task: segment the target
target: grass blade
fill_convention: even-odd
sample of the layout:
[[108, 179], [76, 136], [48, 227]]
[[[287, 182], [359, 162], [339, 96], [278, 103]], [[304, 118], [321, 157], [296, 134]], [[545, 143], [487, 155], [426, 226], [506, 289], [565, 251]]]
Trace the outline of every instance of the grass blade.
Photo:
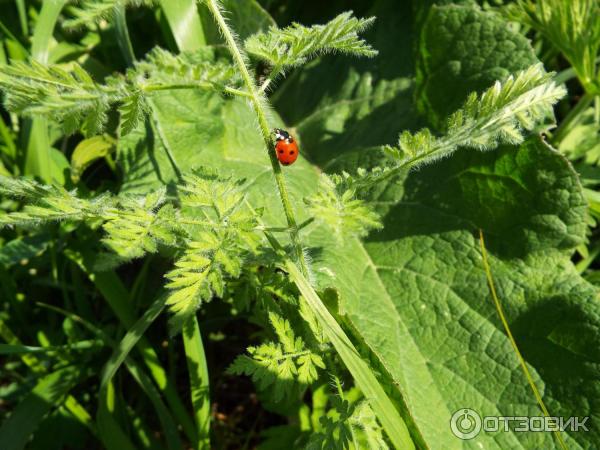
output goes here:
[[[128, 293], [119, 277], [114, 271], [96, 272], [92, 270], [93, 262], [91, 257], [68, 252], [67, 255], [75, 262], [94, 284], [105, 299], [121, 323], [128, 329], [133, 326], [135, 319]], [[144, 363], [148, 368], [159, 389], [165, 397], [170, 408], [190, 441], [194, 442], [196, 438], [196, 431], [193, 422], [166, 371], [162, 366], [156, 353], [148, 341], [143, 337], [137, 342], [137, 347], [142, 356]]]
[[192, 51], [206, 45], [203, 27], [198, 12], [195, 0], [161, 0], [160, 4], [171, 30], [180, 51]]
[[98, 435], [105, 447], [109, 450], [136, 450], [136, 448], [122, 429], [114, 417], [116, 406], [116, 400], [113, 383], [109, 383], [105, 388], [100, 390], [99, 399], [98, 398], [99, 405], [97, 415]]
[[132, 348], [136, 345], [147, 329], [163, 310], [167, 297], [165, 293], [157, 299], [137, 322], [129, 330], [115, 349], [105, 366], [101, 378], [101, 390], [106, 387], [129, 354]]
[[103, 344], [102, 341], [96, 340], [85, 340], [71, 344], [59, 346], [49, 346], [45, 347], [29, 346], [17, 344], [0, 344], [0, 355], [24, 354], [29, 353], [50, 353], [59, 351], [82, 350], [87, 350], [97, 348]]
[[125, 4], [119, 4], [115, 6], [114, 15], [116, 38], [119, 47], [127, 65], [132, 67], [136, 59], [127, 26]]
[[129, 354], [131, 350], [144, 334], [146, 330], [150, 325], [158, 316], [165, 306], [166, 296], [164, 295], [159, 297], [125, 335], [105, 365], [101, 376], [99, 397], [100, 403], [98, 410], [98, 427], [101, 439], [109, 450], [119, 450], [123, 449], [128, 450], [135, 447], [129, 442], [129, 438], [124, 434], [114, 418], [115, 408], [116, 408], [115, 401], [114, 388], [112, 382], [113, 378]]
[[[69, 395], [65, 402], [66, 409], [84, 426], [94, 435], [96, 434], [95, 426], [90, 415], [80, 403], [73, 396]], [[21, 359], [34, 373], [41, 374], [45, 374], [47, 370], [40, 360], [35, 355], [28, 353], [21, 355]], [[8, 326], [0, 318], [0, 337], [11, 345], [21, 345], [20, 341]]]
[[195, 421], [198, 433], [198, 441], [195, 448], [199, 449], [206, 449], [210, 448], [210, 411], [209, 388], [209, 377], [206, 359], [198, 322], [195, 315], [188, 320], [185, 325], [182, 333], [186, 358], [190, 380], [190, 389]]
[[150, 379], [139, 367], [130, 359], [125, 361], [126, 366], [131, 374], [142, 388], [152, 403], [161, 423], [165, 436], [169, 450], [178, 450], [184, 448], [178, 434], [177, 427], [170, 413], [163, 402], [158, 391]]
[[4, 423], [0, 429], [0, 449], [5, 450], [19, 450], [24, 448], [31, 434], [52, 408], [60, 404], [68, 393], [82, 377], [81, 367], [71, 366], [54, 372], [42, 378], [27, 397], [18, 405], [12, 414]]
[[[158, 391], [152, 381], [135, 361], [131, 358], [125, 358], [125, 365], [135, 380], [142, 388], [153, 404], [165, 432], [165, 436], [170, 449], [180, 449], [182, 446], [175, 423], [169, 411], [163, 402]], [[79, 316], [63, 309], [55, 306], [37, 302], [37, 305], [70, 318], [74, 322], [78, 323], [91, 332], [108, 346], [116, 347], [117, 343], [101, 329], [92, 324]], [[99, 420], [109, 421], [104, 424], [110, 428], [118, 427], [118, 424], [111, 422], [112, 416], [110, 417], [103, 417]], [[142, 426], [140, 417], [135, 417], [139, 421], [133, 424], [134, 428], [139, 432]], [[118, 448], [119, 443], [114, 443], [108, 438], [104, 437], [101, 439], [110, 441], [115, 448]], [[107, 414], [107, 405], [113, 402], [112, 400], [105, 405], [105, 410], [103, 414]], [[116, 434], [123, 434], [120, 430]], [[145, 435], [143, 440], [147, 440]]]
[[[27, 119], [24, 124], [24, 130], [25, 154], [23, 159], [24, 163], [24, 173], [38, 176], [46, 182], [52, 182], [53, 162], [50, 153], [50, 144], [47, 119], [39, 118]], [[43, 64], [48, 63], [49, 47], [55, 25], [61, 11], [67, 0], [45, 0], [43, 4], [36, 25], [32, 40], [31, 55], [32, 59]]]
[[[133, 348], [148, 328], [164, 308], [167, 296], [162, 294], [125, 335], [116, 347], [113, 353], [104, 367], [101, 378], [99, 397], [102, 401], [98, 412], [98, 426], [102, 436], [115, 433], [119, 440], [129, 439], [118, 431], [113, 416], [115, 408], [112, 379]], [[182, 448], [175, 427], [150, 380], [143, 376], [141, 371], [134, 367], [131, 373], [140, 384], [153, 403], [161, 421], [166, 419], [168, 433], [169, 449]], [[110, 450], [114, 449], [129, 448], [126, 442], [112, 442], [104, 442]], [[175, 437], [171, 431], [175, 429]], [[109, 439], [113, 439], [112, 435]]]
[[24, 36], [29, 36], [29, 30], [27, 16], [27, 12], [25, 2], [25, 0], [16, 0], [16, 4], [19, 17], [20, 27], [21, 25], [21, 31]]

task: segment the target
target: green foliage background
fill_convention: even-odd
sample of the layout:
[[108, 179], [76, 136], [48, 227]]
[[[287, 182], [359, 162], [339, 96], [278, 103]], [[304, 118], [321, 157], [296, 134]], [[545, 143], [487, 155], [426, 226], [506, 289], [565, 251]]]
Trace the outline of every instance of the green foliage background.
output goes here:
[[[517, 344], [549, 411], [555, 416], [589, 416], [588, 432], [560, 433], [567, 448], [593, 449], [600, 443], [599, 384], [600, 313], [595, 258], [600, 252], [596, 238], [598, 99], [590, 84], [569, 80], [569, 96], [557, 108], [557, 122], [567, 121], [579, 95], [589, 98], [589, 114], [553, 135], [547, 128], [555, 119], [547, 113], [522, 142], [483, 152], [465, 147], [434, 164], [394, 174], [359, 194], [365, 205], [379, 214], [382, 226], [365, 236], [332, 232], [325, 217], [316, 217], [299, 232], [310, 261], [311, 282], [394, 401], [417, 448], [561, 448], [552, 433], [482, 433], [470, 442], [456, 439], [448, 423], [454, 411], [467, 407], [489, 416], [537, 416], [542, 414], [492, 302], [481, 257], [479, 230], [484, 232], [496, 288]], [[123, 266], [106, 254], [97, 225], [89, 221], [77, 228], [68, 223], [3, 230], [0, 251], [0, 335], [9, 346], [2, 347], [0, 448], [56, 448], [126, 448], [131, 439], [135, 448], [182, 448], [194, 441], [194, 431], [180, 419], [203, 408], [201, 399], [189, 397], [185, 360], [191, 373], [199, 372], [178, 336], [170, 339], [166, 317], [133, 323], [153, 312], [174, 253], [163, 236], [147, 242], [139, 255], [118, 251], [123, 260], [151, 253]], [[474, 92], [483, 92], [496, 82], [541, 61], [548, 70], [567, 70], [574, 63], [531, 25], [515, 26], [497, 9], [471, 1], [286, 2], [223, 1], [230, 25], [243, 39], [276, 25], [324, 23], [351, 7], [357, 17], [376, 17], [376, 23], [362, 36], [379, 54], [371, 59], [326, 54], [273, 80], [268, 92], [273, 126], [285, 127], [297, 137], [302, 153], [297, 163], [283, 172], [299, 224], [312, 218], [309, 198], [319, 192], [321, 174], [337, 174], [388, 165], [391, 159], [384, 147], [397, 145], [399, 133], [427, 128], [444, 134], [446, 119]], [[206, 302], [215, 294], [226, 301], [203, 303], [197, 313], [210, 372], [211, 448], [266, 448], [383, 448], [391, 445], [338, 357], [302, 305], [283, 271], [255, 269], [233, 282], [198, 295]], [[106, 191], [125, 196], [176, 195], [181, 173], [207, 167], [224, 179], [240, 180], [248, 210], [261, 210], [260, 226], [285, 229], [285, 217], [255, 116], [246, 99], [229, 95], [213, 90], [166, 90], [153, 93], [137, 111], [125, 105], [120, 117], [104, 103], [106, 136], [81, 149], [82, 134], [65, 135], [51, 118], [45, 130], [50, 143], [42, 171], [30, 170], [32, 152], [23, 153], [29, 127], [41, 126], [38, 117], [20, 120], [3, 110], [1, 171], [5, 176], [34, 175], [77, 190], [84, 199]], [[56, 26], [48, 61], [56, 64], [76, 61], [101, 84], [109, 74], [126, 69], [127, 52], [119, 51], [118, 30], [93, 26], [69, 33], [64, 18], [75, 16], [67, 8]], [[173, 51], [195, 48], [196, 42], [179, 33], [163, 4], [127, 9], [130, 38], [138, 60], [156, 44]], [[29, 40], [20, 18], [35, 26], [37, 2], [6, 2], [6, 14], [1, 13], [4, 58], [25, 59]], [[111, 381], [97, 376], [118, 341], [129, 339], [141, 349]], [[222, 44], [222, 39], [202, 4], [193, 22], [209, 44]], [[301, 352], [301, 360], [287, 359], [277, 376], [252, 361]], [[229, 58], [219, 45], [202, 56], [210, 68]], [[75, 317], [50, 311], [35, 302], [47, 303], [91, 322], [93, 333]], [[252, 256], [245, 253], [224, 275], [237, 275]], [[58, 426], [72, 431], [49, 444], [48, 437]], [[7, 198], [1, 205], [6, 212], [17, 210], [17, 203]], [[240, 82], [235, 73], [210, 83]], [[258, 417], [252, 424], [235, 411], [240, 404], [244, 414]], [[85, 349], [69, 349], [93, 338], [99, 340]], [[113, 95], [132, 95], [120, 84]], [[186, 218], [206, 219], [192, 210]], [[110, 248], [128, 246], [108, 239]], [[5, 182], [2, 195], [16, 188]], [[38, 350], [10, 347], [24, 343]], [[256, 387], [239, 374], [252, 375]]]

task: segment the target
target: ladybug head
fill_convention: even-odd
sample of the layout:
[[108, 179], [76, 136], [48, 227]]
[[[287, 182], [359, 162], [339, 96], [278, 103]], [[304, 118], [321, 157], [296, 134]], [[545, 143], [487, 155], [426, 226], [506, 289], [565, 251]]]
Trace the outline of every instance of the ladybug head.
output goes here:
[[275, 138], [277, 141], [281, 141], [285, 140], [289, 142], [290, 140], [290, 136], [288, 132], [282, 129], [274, 129]]

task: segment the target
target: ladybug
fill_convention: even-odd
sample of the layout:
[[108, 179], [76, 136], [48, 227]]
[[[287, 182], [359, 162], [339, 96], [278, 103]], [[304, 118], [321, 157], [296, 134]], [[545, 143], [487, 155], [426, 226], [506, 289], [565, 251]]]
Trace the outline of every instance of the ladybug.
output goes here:
[[293, 164], [297, 159], [299, 151], [298, 146], [295, 140], [287, 131], [280, 129], [274, 129], [275, 139], [275, 150], [277, 158], [283, 166], [287, 166]]

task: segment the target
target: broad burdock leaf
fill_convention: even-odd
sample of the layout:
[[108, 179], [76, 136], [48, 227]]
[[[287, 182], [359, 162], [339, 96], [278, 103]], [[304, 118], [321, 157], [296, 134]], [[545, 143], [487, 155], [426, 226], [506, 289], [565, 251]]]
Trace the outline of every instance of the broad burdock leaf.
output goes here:
[[266, 33], [259, 33], [249, 37], [245, 42], [245, 49], [251, 55], [269, 63], [278, 71], [290, 67], [302, 65], [308, 60], [324, 53], [333, 53], [338, 52], [352, 55], [372, 57], [378, 53], [358, 35], [371, 25], [375, 18], [359, 19], [352, 16], [352, 12], [346, 12], [339, 15], [326, 24], [306, 27], [296, 23], [283, 29], [273, 27]]
[[[483, 229], [500, 298], [516, 340], [552, 416], [589, 416], [587, 432], [561, 433], [569, 448], [593, 448], [598, 439], [597, 426], [600, 420], [592, 405], [600, 400], [596, 349], [600, 344], [597, 291], [578, 275], [568, 257], [584, 238], [586, 228], [585, 203], [577, 176], [566, 161], [537, 138], [531, 137], [519, 146], [503, 145], [491, 153], [459, 149], [448, 158], [410, 173], [400, 173], [366, 192], [365, 199], [381, 215], [384, 228], [369, 235], [362, 244], [349, 238], [342, 247], [324, 229], [306, 229], [308, 241], [321, 250], [313, 265], [318, 284], [339, 290], [340, 310], [373, 354], [372, 365], [379, 365], [400, 392], [409, 411], [416, 443], [429, 448], [550, 448], [555, 445], [551, 433], [484, 432], [465, 442], [453, 436], [448, 422], [457, 409], [470, 407], [483, 416], [538, 416], [542, 415], [503, 329], [487, 287], [477, 235], [479, 228]], [[469, 76], [457, 77], [451, 89], [445, 87], [447, 71], [420, 73], [413, 83], [421, 83], [437, 94], [435, 105], [454, 105], [447, 113], [429, 103], [425, 112], [443, 117], [466, 99], [453, 97], [455, 92], [482, 91], [511, 72], [527, 69], [529, 62], [520, 59], [523, 39], [494, 18], [495, 26], [486, 26], [490, 16], [475, 7], [436, 6], [451, 25], [460, 7], [464, 8], [472, 26], [449, 28], [453, 33], [429, 31], [430, 44], [448, 51], [423, 47], [419, 30], [411, 29], [411, 6], [383, 0], [372, 10], [382, 31], [371, 41], [387, 64], [374, 68], [353, 62], [325, 61], [302, 70], [283, 84], [275, 99], [312, 160], [328, 173], [353, 172], [360, 166], [371, 169], [391, 160], [378, 150], [405, 129], [413, 133], [421, 127], [410, 95], [399, 89], [395, 97], [373, 104], [374, 94], [381, 85], [399, 85], [416, 72], [412, 49], [417, 48], [419, 58], [431, 55], [439, 56], [435, 67], [473, 68]], [[465, 47], [452, 44], [458, 41], [478, 43], [482, 58], [471, 58], [475, 50], [456, 56]], [[509, 67], [503, 62], [513, 58], [520, 64]], [[344, 81], [335, 75], [342, 73], [348, 74]], [[488, 79], [487, 85], [471, 81]]]
[[448, 116], [461, 107], [466, 97], [472, 92], [481, 93], [495, 82], [537, 63], [537, 59], [528, 39], [511, 29], [499, 14], [481, 11], [478, 7], [454, 5], [435, 5], [430, 8], [420, 8], [426, 11], [418, 42], [421, 50], [416, 58], [418, 79], [416, 98], [420, 111], [438, 131], [444, 128]]

